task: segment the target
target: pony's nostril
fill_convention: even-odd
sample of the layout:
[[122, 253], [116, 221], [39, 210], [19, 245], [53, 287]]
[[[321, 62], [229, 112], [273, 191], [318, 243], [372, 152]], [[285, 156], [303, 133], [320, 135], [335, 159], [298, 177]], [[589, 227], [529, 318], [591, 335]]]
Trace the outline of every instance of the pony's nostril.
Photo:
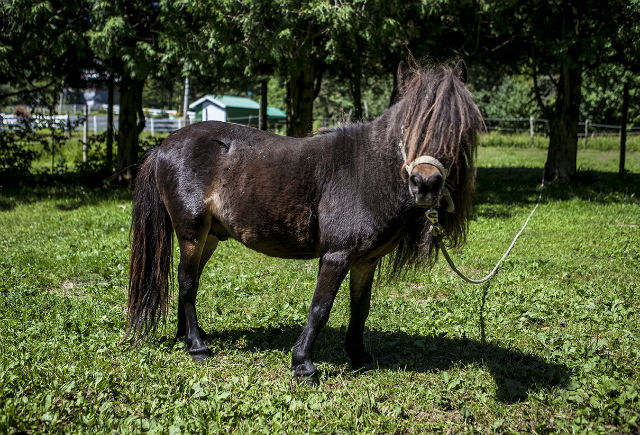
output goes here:
[[439, 174], [434, 174], [429, 176], [425, 178], [421, 174], [417, 173], [411, 175], [410, 180], [412, 186], [412, 190], [416, 193], [421, 195], [434, 194], [441, 188], [442, 180], [442, 176]]
[[425, 180], [424, 181], [424, 185], [427, 189], [431, 190], [435, 190], [440, 188], [440, 185], [442, 180], [442, 176], [439, 174], [434, 174], [430, 176]]

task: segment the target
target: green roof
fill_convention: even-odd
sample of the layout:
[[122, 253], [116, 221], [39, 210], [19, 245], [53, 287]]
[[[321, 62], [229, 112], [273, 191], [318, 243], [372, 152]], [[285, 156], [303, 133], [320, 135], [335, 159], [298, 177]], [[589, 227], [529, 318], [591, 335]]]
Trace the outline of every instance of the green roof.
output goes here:
[[[216, 95], [208, 94], [190, 104], [188, 108], [198, 111], [197, 107], [206, 101], [209, 101], [217, 105], [221, 105], [225, 110], [232, 109], [248, 110], [251, 112], [244, 112], [249, 113], [260, 110], [260, 104], [247, 97], [238, 97], [230, 95]], [[267, 118], [285, 119], [287, 118], [287, 114], [281, 110], [274, 107], [267, 107]], [[237, 110], [234, 110], [234, 116], [238, 116]]]
[[268, 117], [277, 118], [286, 118], [286, 113], [281, 110], [274, 107], [268, 107], [267, 110], [267, 115]]
[[[259, 110], [259, 103], [247, 97], [231, 96], [226, 95], [222, 96], [208, 94], [191, 104], [189, 108], [194, 109], [206, 100], [214, 100], [218, 103], [222, 104], [225, 108]], [[267, 107], [267, 116], [270, 118], [279, 118], [286, 119], [286, 113], [279, 109], [274, 107]]]
[[229, 96], [219, 96], [211, 95], [211, 97], [219, 101], [227, 107], [239, 108], [252, 109], [259, 109], [259, 104], [253, 100], [247, 97]]

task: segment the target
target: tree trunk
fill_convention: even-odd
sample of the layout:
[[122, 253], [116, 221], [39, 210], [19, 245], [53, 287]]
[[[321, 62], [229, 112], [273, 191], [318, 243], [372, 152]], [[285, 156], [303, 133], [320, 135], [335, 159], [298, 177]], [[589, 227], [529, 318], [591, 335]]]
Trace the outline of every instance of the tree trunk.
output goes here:
[[619, 164], [619, 168], [618, 172], [619, 176], [623, 177], [625, 170], [626, 144], [626, 133], [628, 118], [629, 94], [629, 79], [627, 78], [623, 86], [622, 116], [621, 121], [620, 151]]
[[261, 84], [260, 98], [259, 119], [259, 130], [267, 130], [268, 126], [267, 122], [267, 118], [268, 114], [267, 113], [268, 101], [267, 97], [268, 87], [268, 79], [263, 79], [260, 84]]
[[361, 121], [363, 117], [362, 103], [361, 84], [362, 69], [361, 66], [361, 53], [360, 47], [359, 38], [356, 34], [356, 53], [354, 53], [353, 66], [350, 76], [352, 97], [353, 98], [354, 114], [355, 121]]
[[353, 101], [354, 113], [354, 117], [356, 121], [361, 121], [363, 118], [362, 100], [361, 91], [361, 77], [359, 71], [356, 65], [355, 72], [350, 76], [351, 82], [351, 89]]
[[294, 70], [290, 72], [289, 83], [289, 106], [287, 136], [303, 137], [308, 135], [312, 129], [313, 112], [314, 90], [314, 67], [312, 62], [307, 61]]
[[125, 72], [121, 78], [120, 89], [120, 106], [118, 135], [117, 168], [119, 174], [118, 178], [120, 182], [124, 182], [131, 183], [135, 176], [138, 157], [138, 144], [139, 128], [137, 116], [139, 104], [138, 101], [140, 93], [140, 82], [132, 78]]
[[579, 112], [581, 96], [581, 85], [582, 79], [581, 68], [574, 58], [567, 57], [561, 67], [561, 72], [556, 86], [557, 94], [552, 117], [550, 121], [550, 135], [549, 146], [545, 168], [545, 178], [548, 182], [556, 178], [565, 180], [575, 176], [576, 172]]
[[115, 85], [114, 81], [114, 73], [110, 71], [108, 81], [108, 101], [107, 120], [106, 153], [106, 162], [107, 166], [110, 171], [112, 167], [113, 155], [114, 124], [113, 114], [114, 98], [114, 89]]

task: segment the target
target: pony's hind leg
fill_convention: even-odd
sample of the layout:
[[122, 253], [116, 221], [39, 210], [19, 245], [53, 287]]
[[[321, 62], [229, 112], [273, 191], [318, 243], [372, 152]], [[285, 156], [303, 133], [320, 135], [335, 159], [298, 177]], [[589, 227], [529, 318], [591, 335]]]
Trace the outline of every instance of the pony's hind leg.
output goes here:
[[198, 234], [192, 230], [183, 235], [177, 228], [176, 233], [180, 250], [180, 263], [178, 267], [179, 303], [178, 335], [183, 329], [186, 346], [191, 355], [199, 357], [208, 355], [209, 350], [206, 344], [206, 336], [198, 325], [196, 310], [196, 299], [201, 269], [201, 261], [206, 253], [210, 256], [213, 251], [209, 243], [209, 249], [205, 251], [207, 244], [207, 231], [204, 227]]
[[[198, 275], [198, 286], [203, 269], [218, 245], [219, 239], [213, 235], [209, 234], [206, 240], [200, 257]], [[178, 305], [178, 325], [176, 339], [181, 339], [186, 337], [186, 325], [184, 304], [182, 298], [179, 298]], [[207, 336], [206, 332], [199, 326], [198, 326], [201, 336], [206, 340]]]
[[352, 265], [350, 272], [350, 319], [345, 342], [345, 349], [351, 360], [353, 367], [361, 367], [372, 362], [372, 357], [367, 351], [364, 346], [363, 340], [364, 326], [369, 313], [372, 283], [374, 278], [377, 261], [369, 263], [363, 263]]

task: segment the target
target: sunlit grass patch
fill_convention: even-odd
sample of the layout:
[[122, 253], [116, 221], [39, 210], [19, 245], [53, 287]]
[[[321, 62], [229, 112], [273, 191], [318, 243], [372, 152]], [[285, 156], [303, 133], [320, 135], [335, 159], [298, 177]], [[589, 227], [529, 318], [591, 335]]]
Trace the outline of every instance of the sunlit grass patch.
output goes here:
[[[349, 309], [347, 283], [341, 288], [328, 325], [320, 334], [314, 356], [322, 373], [319, 387], [297, 386], [289, 370], [290, 350], [304, 324], [316, 277], [317, 261], [286, 261], [257, 254], [232, 241], [221, 244], [205, 270], [198, 300], [201, 325], [210, 333], [212, 357], [202, 365], [191, 361], [182, 344], [173, 342], [176, 322], [175, 308], [157, 337], [132, 350], [117, 346], [124, 332], [131, 193], [67, 187], [0, 190], [0, 433], [220, 433], [427, 433], [635, 432], [640, 424], [640, 321], [640, 162], [637, 153], [628, 154], [629, 173], [622, 181], [616, 176], [616, 152], [579, 151], [579, 180], [547, 186], [538, 212], [494, 280], [487, 286], [470, 286], [453, 275], [442, 260], [431, 272], [410, 273], [400, 281], [375, 284], [364, 341], [376, 358], [377, 369], [355, 373], [342, 349]], [[474, 276], [485, 275], [506, 248], [536, 202], [546, 149], [481, 148], [475, 206], [467, 245], [452, 253], [462, 269]]]

